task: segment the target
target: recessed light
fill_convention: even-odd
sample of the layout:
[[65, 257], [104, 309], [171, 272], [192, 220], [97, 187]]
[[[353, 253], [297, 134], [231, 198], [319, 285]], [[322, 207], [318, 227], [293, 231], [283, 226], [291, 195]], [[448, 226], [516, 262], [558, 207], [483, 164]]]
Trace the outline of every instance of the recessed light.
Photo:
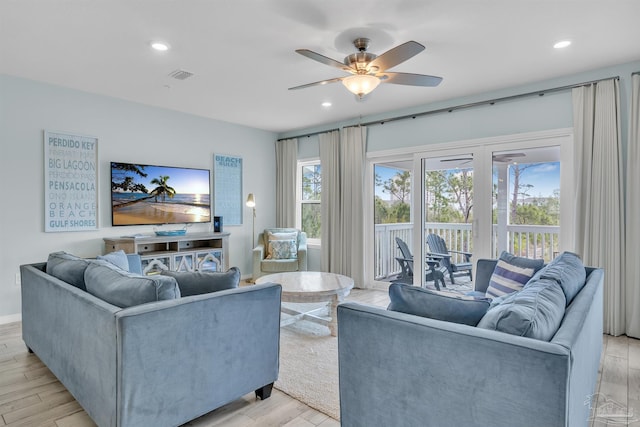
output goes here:
[[570, 44], [571, 46], [571, 41], [567, 40], [562, 40], [564, 41], [560, 41], [554, 44], [553, 47], [556, 49], [560, 49], [568, 47]]
[[154, 50], [161, 51], [165, 51], [169, 50], [169, 45], [163, 42], [153, 42], [152, 41], [151, 46]]
[[332, 103], [327, 101], [326, 101], [321, 104], [323, 108], [324, 107], [327, 108], [332, 106]]

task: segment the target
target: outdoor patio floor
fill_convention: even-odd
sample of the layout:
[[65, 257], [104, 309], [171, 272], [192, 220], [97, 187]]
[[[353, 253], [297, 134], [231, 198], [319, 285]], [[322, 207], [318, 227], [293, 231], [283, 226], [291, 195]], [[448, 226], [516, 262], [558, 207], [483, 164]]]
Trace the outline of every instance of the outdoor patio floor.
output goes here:
[[[445, 275], [445, 285], [443, 288], [441, 285], [441, 290], [446, 290], [459, 292], [463, 293], [468, 292], [473, 290], [474, 286], [473, 282], [468, 275], [462, 275], [453, 277], [456, 283], [452, 284], [448, 276], [449, 275]], [[380, 281], [391, 282], [402, 281], [398, 279], [398, 275], [393, 275]], [[426, 281], [426, 289], [436, 290], [436, 288], [433, 281]]]

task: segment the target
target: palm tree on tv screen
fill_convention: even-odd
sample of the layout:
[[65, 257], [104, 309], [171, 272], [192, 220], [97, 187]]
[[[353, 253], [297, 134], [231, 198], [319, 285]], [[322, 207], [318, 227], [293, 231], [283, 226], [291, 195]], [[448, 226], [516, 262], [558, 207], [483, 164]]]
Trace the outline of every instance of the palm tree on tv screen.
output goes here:
[[155, 200], [157, 203], [158, 196], [161, 195], [163, 203], [166, 199], [167, 194], [171, 198], [175, 197], [176, 192], [174, 188], [168, 185], [167, 182], [170, 178], [170, 176], [162, 176], [152, 179], [150, 183], [158, 186], [153, 190], [152, 190], [151, 194], [155, 196]]

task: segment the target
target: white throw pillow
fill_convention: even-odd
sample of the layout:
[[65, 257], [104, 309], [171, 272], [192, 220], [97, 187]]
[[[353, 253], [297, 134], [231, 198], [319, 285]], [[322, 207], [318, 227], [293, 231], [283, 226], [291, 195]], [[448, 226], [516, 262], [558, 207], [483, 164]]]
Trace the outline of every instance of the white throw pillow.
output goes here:
[[[288, 232], [275, 232], [267, 231], [266, 239], [267, 245], [267, 250], [266, 259], [273, 259], [272, 247], [271, 242], [281, 240], [294, 240], [297, 245], [297, 240], [298, 234], [296, 231]], [[297, 247], [296, 252], [297, 254]]]
[[269, 259], [297, 259], [297, 245], [295, 239], [291, 239], [289, 240], [270, 240], [268, 244], [269, 247], [268, 250], [269, 255], [266, 257]]

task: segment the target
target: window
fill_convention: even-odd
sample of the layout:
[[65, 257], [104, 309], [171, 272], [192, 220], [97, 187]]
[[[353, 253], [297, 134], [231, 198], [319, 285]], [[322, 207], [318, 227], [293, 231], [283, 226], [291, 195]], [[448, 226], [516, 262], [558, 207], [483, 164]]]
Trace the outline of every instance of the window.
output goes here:
[[319, 161], [311, 161], [307, 162], [299, 162], [299, 180], [298, 178], [299, 192], [298, 202], [299, 207], [297, 210], [298, 216], [299, 228], [306, 233], [310, 243], [319, 243], [321, 228], [321, 166]]

